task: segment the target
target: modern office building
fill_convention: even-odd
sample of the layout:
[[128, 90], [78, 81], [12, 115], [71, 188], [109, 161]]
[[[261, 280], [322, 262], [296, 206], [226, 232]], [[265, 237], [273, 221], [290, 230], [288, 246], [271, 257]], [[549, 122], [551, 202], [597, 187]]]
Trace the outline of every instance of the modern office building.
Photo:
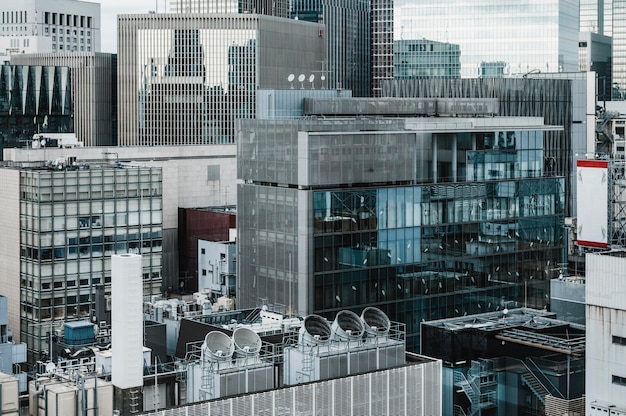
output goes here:
[[597, 101], [602, 101], [611, 100], [612, 82], [612, 40], [610, 37], [591, 32], [580, 32], [579, 37], [579, 67], [580, 71], [592, 71], [596, 73], [598, 78], [597, 93]]
[[453, 44], [420, 39], [418, 40], [395, 40], [393, 46], [394, 56], [393, 58], [394, 66], [393, 79], [399, 79], [432, 78], [460, 78], [460, 46]]
[[613, 21], [612, 16], [612, 4], [614, 0], [580, 0], [580, 32], [591, 32], [611, 37], [612, 32]]
[[[544, 165], [544, 137], [563, 134], [562, 127], [545, 125], [541, 117], [497, 117], [497, 100], [335, 99], [309, 99], [305, 101], [306, 120], [242, 120], [238, 143], [238, 184], [237, 293], [239, 308], [257, 307], [265, 303], [277, 305], [289, 313], [333, 316], [341, 309], [376, 305], [393, 319], [407, 324], [407, 349], [419, 349], [419, 322], [525, 305], [544, 308], [549, 300], [549, 279], [558, 275], [563, 249], [564, 177]], [[417, 117], [436, 114], [441, 117]]]
[[[394, 0], [393, 5], [393, 41], [426, 39], [440, 42], [460, 45], [461, 78], [474, 78], [483, 76], [483, 68], [492, 69], [484, 72], [501, 76], [541, 71], [546, 72], [578, 71], [579, 2], [572, 0], [551, 0], [538, 3], [492, 0], [459, 3], [453, 0], [433, 2], [418, 2], [411, 0]], [[389, 17], [385, 12], [372, 17], [372, 27], [380, 27], [385, 25], [376, 21], [388, 22]], [[374, 85], [393, 76], [378, 71], [374, 76]], [[502, 71], [493, 71], [493, 65], [502, 66]], [[373, 62], [381, 70], [382, 66]], [[393, 48], [391, 42], [387, 48]]]
[[[236, 149], [234, 145], [203, 145], [205, 146], [101, 147], [82, 147], [69, 150], [57, 147], [4, 149], [5, 161], [13, 163], [38, 161], [43, 162], [66, 156], [69, 152], [80, 160], [90, 164], [99, 164], [103, 162], [115, 165], [119, 162], [135, 165], [158, 167], [163, 170], [163, 241], [162, 252], [163, 266], [162, 273], [164, 290], [171, 292], [180, 286], [179, 277], [186, 278], [184, 261], [179, 269], [179, 257], [186, 257], [186, 249], [189, 245], [187, 239], [179, 243], [179, 235], [187, 231], [196, 232], [203, 222], [190, 226], [186, 212], [188, 208], [207, 207], [225, 207], [234, 206], [236, 202]], [[197, 216], [192, 216], [191, 221], [199, 220]], [[193, 250], [197, 249], [195, 240]]]
[[0, 149], [24, 146], [29, 144], [34, 134], [41, 132], [58, 133], [73, 132], [74, 116], [74, 109], [72, 95], [71, 69], [64, 66], [45, 66], [1, 65], [0, 70]]
[[119, 144], [124, 146], [218, 144], [234, 143], [234, 120], [241, 118], [255, 117], [256, 90], [260, 88], [287, 88], [294, 77], [307, 78], [315, 72], [325, 58], [324, 25], [256, 14], [175, 14], [118, 15], [118, 44]]
[[[11, 55], [11, 65], [33, 66], [38, 65], [70, 68], [69, 80], [71, 84], [71, 102], [73, 125], [70, 131], [74, 132], [78, 140], [82, 142], [84, 146], [109, 146], [117, 144], [117, 98], [116, 77], [117, 69], [116, 56], [112, 54], [91, 52], [74, 53], [64, 52], [55, 53]], [[36, 85], [30, 89], [43, 85], [36, 77], [27, 79]], [[41, 125], [45, 120], [40, 120]]]
[[596, 78], [593, 72], [587, 73], [578, 71], [570, 73], [536, 73], [521, 77], [465, 79], [437, 79], [391, 80], [383, 81], [381, 93], [384, 97], [415, 98], [479, 98], [490, 97], [498, 99], [500, 116], [523, 116], [542, 117], [546, 124], [564, 126], [564, 134], [554, 134], [549, 132], [544, 135], [543, 155], [545, 172], [550, 175], [564, 173], [566, 181], [566, 217], [576, 217], [576, 184], [575, 159], [585, 159], [587, 154], [594, 154], [596, 149], [595, 136], [596, 114]]
[[354, 97], [369, 97], [371, 93], [371, 74], [370, 59], [371, 55], [370, 26], [371, 0], [297, 0], [291, 4], [290, 17], [313, 22], [325, 24], [324, 37], [326, 42], [327, 60], [321, 63], [316, 76], [325, 76], [324, 85], [331, 89], [351, 89]]
[[287, 11], [288, 5], [287, 0], [170, 0], [169, 5], [169, 11], [175, 13], [191, 13], [195, 14], [204, 13], [254, 13], [282, 17], [287, 17]]
[[16, 340], [27, 343], [29, 363], [45, 356], [49, 343], [47, 335], [56, 322], [78, 318], [91, 318], [95, 309], [96, 286], [102, 284], [110, 294], [111, 254], [132, 252], [142, 254], [143, 293], [148, 296], [161, 293], [163, 201], [162, 169], [158, 168], [85, 164], [77, 162], [75, 157], [60, 157], [49, 163], [15, 163], [0, 169], [4, 213], [0, 226], [3, 236], [0, 246], [0, 291], [9, 299], [9, 325], [20, 330]]
[[626, 308], [623, 301], [623, 294], [626, 290], [625, 279], [626, 252], [622, 250], [614, 250], [606, 252], [590, 253], [586, 255], [586, 329], [587, 333], [585, 394], [586, 398], [586, 415], [594, 416], [610, 414], [621, 415], [626, 413], [626, 361], [625, 357], [626, 341]]
[[0, 52], [9, 55], [27, 53], [71, 52], [100, 52], [100, 4], [95, 2], [72, 0], [17, 0], [3, 2], [0, 6], [1, 19], [0, 24]]

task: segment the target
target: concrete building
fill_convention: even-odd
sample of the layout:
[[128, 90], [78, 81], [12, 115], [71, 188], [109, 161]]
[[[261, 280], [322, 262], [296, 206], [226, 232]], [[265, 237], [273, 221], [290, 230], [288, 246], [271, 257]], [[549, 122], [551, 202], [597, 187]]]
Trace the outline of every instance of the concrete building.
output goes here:
[[47, 0], [18, 0], [3, 3], [0, 7], [1, 18], [0, 23], [0, 52], [9, 55], [27, 53], [71, 52], [100, 52], [100, 3], [75, 0], [56, 0], [52, 2]]
[[21, 328], [16, 340], [27, 343], [28, 349], [28, 362], [33, 363], [48, 355], [50, 329], [54, 322], [94, 316], [96, 286], [103, 285], [110, 294], [111, 254], [133, 252], [142, 253], [143, 292], [146, 296], [162, 293], [163, 190], [162, 172], [161, 168], [100, 165], [77, 162], [75, 156], [57, 158], [46, 164], [38, 162], [13, 164], [0, 169], [4, 214], [0, 227], [4, 231], [0, 248], [0, 290], [9, 300], [9, 323], [12, 328]]
[[291, 3], [290, 17], [302, 20], [325, 24], [324, 37], [326, 44], [327, 58], [317, 70], [315, 76], [327, 78], [321, 83], [331, 89], [349, 89], [356, 97], [366, 97], [371, 95], [371, 69], [370, 12], [371, 4], [370, 0], [296, 0]]
[[208, 293], [214, 297], [224, 296], [229, 297], [234, 297], [236, 293], [236, 244], [234, 241], [226, 242], [216, 242], [212, 241], [198, 240], [198, 286], [198, 291]]
[[[394, 320], [407, 324], [407, 349], [419, 349], [419, 325], [421, 321], [501, 309], [514, 304], [544, 308], [549, 300], [549, 279], [558, 276], [563, 247], [564, 179], [556, 170], [549, 175], [544, 162], [546, 136], [563, 134], [562, 127], [545, 125], [541, 117], [498, 117], [496, 100], [310, 99], [305, 101], [306, 120], [242, 120], [238, 143], [238, 177], [244, 182], [238, 186], [238, 260], [237, 299], [240, 308], [258, 307], [265, 303], [282, 307], [289, 314], [332, 316], [341, 309], [377, 305]], [[437, 114], [441, 117], [418, 117]]]
[[[32, 66], [48, 66], [69, 68], [69, 78], [71, 82], [71, 104], [73, 124], [71, 131], [84, 146], [109, 146], [117, 144], [117, 98], [116, 79], [117, 67], [115, 55], [91, 52], [66, 53], [55, 53], [16, 55], [11, 56], [11, 65]], [[29, 126], [33, 128], [43, 128], [44, 119], [40, 114], [39, 125]]]
[[256, 91], [260, 88], [287, 88], [289, 74], [302, 75], [302, 80], [315, 72], [325, 57], [324, 25], [256, 14], [175, 14], [118, 15], [118, 45], [119, 145], [131, 146], [222, 144], [234, 143], [234, 120], [242, 118], [255, 117]]
[[586, 415], [593, 416], [611, 414], [619, 415], [626, 414], [626, 362], [625, 358], [626, 338], [626, 308], [623, 301], [623, 296], [626, 291], [625, 276], [626, 252], [622, 250], [614, 250], [606, 252], [590, 253], [586, 255], [586, 329], [587, 333], [585, 394], [586, 398]]

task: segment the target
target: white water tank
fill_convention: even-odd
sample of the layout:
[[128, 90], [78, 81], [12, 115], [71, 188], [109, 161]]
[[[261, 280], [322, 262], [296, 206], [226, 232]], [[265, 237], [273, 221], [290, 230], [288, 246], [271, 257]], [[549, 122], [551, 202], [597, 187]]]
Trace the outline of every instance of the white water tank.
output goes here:
[[112, 384], [121, 389], [143, 386], [143, 303], [142, 256], [135, 254], [118, 254], [111, 256], [111, 296], [112, 306], [111, 310], [112, 324]]

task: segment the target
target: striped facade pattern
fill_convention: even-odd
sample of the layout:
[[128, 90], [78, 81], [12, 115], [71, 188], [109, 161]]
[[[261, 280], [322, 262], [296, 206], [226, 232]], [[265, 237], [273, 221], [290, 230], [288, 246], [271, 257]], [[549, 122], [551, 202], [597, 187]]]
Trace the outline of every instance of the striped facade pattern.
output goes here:
[[118, 15], [118, 43], [119, 145], [171, 145], [226, 144], [234, 143], [234, 126], [237, 119], [255, 118], [256, 113], [256, 91], [260, 88], [287, 88], [289, 74], [311, 74], [324, 58], [323, 25], [255, 14], [182, 14]]
[[85, 146], [111, 146], [117, 144], [116, 103], [117, 98], [115, 84], [116, 72], [114, 55], [105, 53], [63, 53], [47, 54], [38, 54], [16, 55], [11, 58], [11, 62], [20, 65], [40, 65], [66, 67], [71, 69], [71, 102], [74, 110], [73, 129], [79, 141], [83, 142]]

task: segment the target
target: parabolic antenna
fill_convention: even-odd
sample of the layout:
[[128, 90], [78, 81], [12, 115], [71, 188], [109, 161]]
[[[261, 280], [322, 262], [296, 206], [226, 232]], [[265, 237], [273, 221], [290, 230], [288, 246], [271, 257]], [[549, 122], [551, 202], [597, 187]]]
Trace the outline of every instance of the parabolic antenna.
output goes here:
[[293, 74], [289, 74], [287, 78], [288, 82], [293, 82], [295, 78], [295, 75]]
[[314, 74], [311, 74], [309, 78], [309, 82], [312, 82], [310, 83], [314, 82], [315, 76]]
[[301, 82], [303, 82], [306, 78], [304, 74], [300, 74], [298, 77], [298, 81]]
[[327, 78], [323, 75], [321, 77], [322, 82], [323, 81]]

